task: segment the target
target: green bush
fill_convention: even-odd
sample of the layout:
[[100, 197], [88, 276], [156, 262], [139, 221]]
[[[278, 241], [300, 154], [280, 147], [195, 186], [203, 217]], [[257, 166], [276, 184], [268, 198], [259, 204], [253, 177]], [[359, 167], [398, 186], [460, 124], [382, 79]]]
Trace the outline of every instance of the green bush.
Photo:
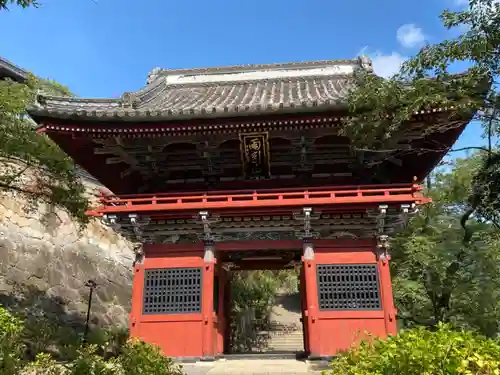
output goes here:
[[[38, 353], [46, 352], [57, 351], [59, 344], [59, 334], [60, 326], [48, 318], [41, 316], [27, 316], [24, 320], [23, 340], [26, 346], [26, 355], [30, 360], [35, 358]], [[66, 335], [70, 332], [66, 332], [60, 336], [66, 339]]]
[[170, 358], [166, 357], [161, 353], [160, 349], [152, 345], [135, 340], [131, 340], [123, 347], [121, 355], [116, 358], [106, 359], [99, 355], [100, 348], [95, 345], [86, 345], [81, 347], [75, 360], [65, 364], [57, 364], [49, 354], [39, 354], [36, 360], [28, 365], [22, 374], [31, 375], [145, 375], [183, 375], [182, 368], [174, 363]]
[[119, 356], [118, 360], [122, 369], [121, 375], [183, 375], [182, 367], [177, 365], [169, 358], [164, 356], [158, 347], [136, 340], [129, 340], [123, 349], [123, 353]]
[[28, 365], [24, 370], [24, 374], [29, 375], [123, 375], [120, 366], [116, 360], [107, 361], [97, 354], [98, 347], [94, 345], [88, 345], [78, 349], [78, 354], [75, 360], [67, 364], [58, 364], [49, 354], [43, 353], [38, 354], [36, 360]]
[[422, 328], [418, 328], [403, 331], [397, 336], [382, 340], [373, 339], [369, 342], [363, 342], [359, 347], [341, 355], [331, 363], [330, 368], [326, 373], [330, 375], [427, 375], [436, 374], [445, 375], [449, 374], [480, 375], [500, 375], [500, 346], [498, 342], [470, 332], [453, 330], [450, 326], [441, 324], [433, 331]]
[[[78, 353], [78, 357], [71, 363], [66, 366], [70, 370], [67, 375], [121, 375], [120, 367], [115, 360], [106, 361], [103, 357], [97, 354], [99, 348], [95, 345], [86, 345], [81, 348]], [[136, 373], [140, 375], [140, 372]]]
[[127, 343], [129, 337], [129, 333], [128, 329], [119, 327], [114, 327], [112, 328], [104, 328], [91, 330], [87, 339], [87, 343], [98, 346], [97, 353], [105, 358], [110, 358], [119, 356]]
[[[158, 347], [135, 340], [127, 340], [127, 330], [119, 329], [97, 330], [89, 338], [89, 344], [83, 345], [75, 342], [76, 332], [58, 331], [55, 327], [45, 327], [33, 321], [27, 323], [16, 317], [0, 306], [0, 375], [167, 375], [183, 375], [182, 367], [177, 365], [169, 358], [164, 356]], [[72, 358], [61, 358], [61, 352], [56, 352], [56, 358], [49, 353], [37, 352], [46, 350], [54, 345], [60, 348], [66, 345], [71, 349]], [[27, 340], [32, 352], [27, 356], [36, 355], [35, 360], [28, 363], [26, 355], [26, 346], [22, 343]], [[70, 340], [66, 342], [60, 341], [62, 332], [66, 332]], [[57, 363], [55, 359], [71, 359], [66, 363]], [[37, 334], [37, 327], [41, 329], [40, 333], [40, 342], [36, 342]]]
[[36, 357], [35, 361], [28, 364], [24, 369], [23, 374], [30, 375], [64, 375], [68, 374], [68, 370], [63, 366], [58, 365], [51, 355], [46, 353], [39, 353]]
[[22, 342], [23, 332], [23, 321], [15, 317], [2, 307], [0, 305], [0, 375], [17, 375], [22, 362], [24, 350], [24, 346]]

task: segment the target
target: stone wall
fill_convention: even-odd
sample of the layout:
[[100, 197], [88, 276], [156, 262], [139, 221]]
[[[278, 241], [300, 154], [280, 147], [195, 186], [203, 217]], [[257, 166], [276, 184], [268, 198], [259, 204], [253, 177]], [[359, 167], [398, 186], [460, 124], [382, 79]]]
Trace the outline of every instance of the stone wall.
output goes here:
[[[65, 212], [45, 205], [39, 205], [35, 209], [25, 204], [22, 198], [9, 193], [2, 193], [0, 197], [0, 303], [14, 310], [22, 310], [26, 313], [51, 315], [69, 323], [82, 324], [86, 314], [89, 289], [84, 286], [85, 282], [91, 278], [99, 284], [94, 294], [92, 310], [92, 323], [104, 326], [126, 326], [131, 297], [132, 263], [134, 258], [132, 245], [122, 237], [95, 219], [82, 231]], [[86, 182], [89, 194], [95, 195], [98, 187]]]

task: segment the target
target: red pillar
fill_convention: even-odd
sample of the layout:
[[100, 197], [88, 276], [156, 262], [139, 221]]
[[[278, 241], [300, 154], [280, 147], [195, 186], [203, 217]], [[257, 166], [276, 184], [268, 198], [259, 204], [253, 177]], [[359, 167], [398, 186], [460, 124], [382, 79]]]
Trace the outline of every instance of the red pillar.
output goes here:
[[387, 335], [396, 335], [397, 331], [396, 316], [397, 310], [395, 309], [393, 296], [389, 262], [390, 257], [381, 257], [378, 261], [379, 274], [381, 291], [382, 305], [384, 312], [384, 317]]
[[320, 333], [318, 329], [318, 300], [317, 287], [316, 264], [315, 260], [307, 260], [303, 258], [305, 288], [305, 299], [306, 303], [304, 315], [305, 315], [307, 327], [306, 331], [309, 337], [305, 340], [308, 344], [309, 356], [320, 356]]
[[135, 264], [133, 268], [132, 300], [131, 303], [131, 312], [129, 316], [129, 322], [130, 336], [135, 338], [139, 337], [139, 332], [140, 317], [142, 314], [142, 304], [144, 284], [144, 264]]
[[214, 261], [206, 262], [203, 267], [202, 283], [202, 326], [203, 334], [202, 332], [203, 343], [202, 347], [203, 357], [208, 358], [214, 357], [215, 353], [214, 323], [214, 306], [213, 302], [214, 296], [214, 284], [215, 258]]

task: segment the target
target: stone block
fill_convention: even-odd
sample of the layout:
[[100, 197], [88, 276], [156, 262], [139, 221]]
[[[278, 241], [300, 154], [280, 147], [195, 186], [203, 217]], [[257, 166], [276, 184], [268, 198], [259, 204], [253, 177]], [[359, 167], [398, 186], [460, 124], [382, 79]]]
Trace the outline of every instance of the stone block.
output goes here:
[[86, 312], [89, 289], [83, 285], [87, 280], [92, 279], [98, 282], [99, 286], [96, 292], [92, 310], [95, 323], [101, 325], [127, 325], [131, 295], [133, 251], [131, 244], [122, 237], [97, 221], [93, 221], [82, 231], [78, 230], [79, 226], [65, 212], [41, 205], [34, 211], [26, 211], [23, 199], [14, 195], [4, 194], [0, 196], [0, 276], [0, 303], [11, 304], [11, 308], [29, 311], [30, 308], [43, 310], [64, 320], [82, 319]]

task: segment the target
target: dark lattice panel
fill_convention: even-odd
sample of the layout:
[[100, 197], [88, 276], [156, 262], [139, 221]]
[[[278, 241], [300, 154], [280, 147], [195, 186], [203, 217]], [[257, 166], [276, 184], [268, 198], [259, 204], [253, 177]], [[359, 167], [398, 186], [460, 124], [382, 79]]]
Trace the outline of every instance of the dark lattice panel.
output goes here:
[[202, 278], [202, 268], [168, 268], [166, 269], [147, 269], [145, 272], [145, 279], [143, 305], [143, 314], [164, 314], [187, 313], [194, 313], [201, 312]]
[[317, 265], [318, 292], [319, 300], [319, 308], [322, 310], [370, 310], [381, 309], [377, 265], [373, 264], [352, 264], [340, 265]]

